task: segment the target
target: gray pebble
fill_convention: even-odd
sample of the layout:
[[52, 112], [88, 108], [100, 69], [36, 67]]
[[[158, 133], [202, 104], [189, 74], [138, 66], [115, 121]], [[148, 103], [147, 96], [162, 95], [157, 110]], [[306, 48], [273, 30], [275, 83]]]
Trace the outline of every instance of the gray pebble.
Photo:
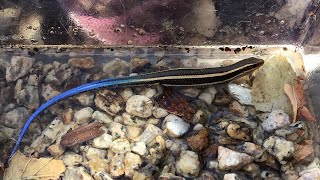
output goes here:
[[20, 78], [28, 74], [30, 71], [32, 67], [34, 62], [34, 58], [30, 58], [21, 56], [14, 56], [11, 58], [11, 62], [10, 64], [6, 69], [6, 79], [8, 82], [13, 81], [15, 81]]

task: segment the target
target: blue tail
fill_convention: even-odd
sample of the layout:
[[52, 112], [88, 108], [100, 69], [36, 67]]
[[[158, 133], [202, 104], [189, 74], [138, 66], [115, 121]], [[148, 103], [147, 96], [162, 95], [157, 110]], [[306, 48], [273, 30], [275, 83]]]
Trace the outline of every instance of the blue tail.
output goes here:
[[96, 81], [79, 86], [64, 92], [54, 97], [43, 104], [32, 114], [24, 125], [21, 131], [17, 141], [7, 161], [8, 162], [9, 162], [18, 149], [22, 139], [28, 128], [35, 118], [42, 112], [57, 102], [64, 99], [83, 92], [100, 88], [104, 87], [108, 87], [110, 86], [127, 84], [134, 83], [135, 79], [133, 78], [129, 79], [125, 78], [121, 78], [117, 79], [108, 79]]

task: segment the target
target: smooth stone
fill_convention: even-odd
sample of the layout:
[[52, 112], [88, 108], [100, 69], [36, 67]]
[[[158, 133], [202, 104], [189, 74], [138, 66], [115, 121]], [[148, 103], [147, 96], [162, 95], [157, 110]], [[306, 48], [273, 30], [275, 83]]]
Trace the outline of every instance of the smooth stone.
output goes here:
[[126, 101], [132, 96], [134, 95], [131, 89], [130, 88], [126, 88], [123, 90], [119, 92], [121, 93], [119, 93], [122, 98]]
[[167, 116], [168, 114], [167, 110], [159, 107], [156, 107], [153, 111], [153, 116], [156, 118], [162, 118]]
[[223, 178], [223, 180], [237, 180], [241, 179], [237, 174], [233, 173], [227, 173], [229, 174], [225, 174]]
[[189, 130], [190, 125], [184, 121], [179, 117], [172, 114], [170, 114], [164, 119], [163, 124], [163, 129], [166, 129], [169, 136], [172, 137], [180, 137], [184, 134]]
[[147, 153], [147, 148], [145, 142], [136, 142], [132, 144], [131, 147], [131, 151], [138, 154], [142, 156], [145, 156]]
[[92, 119], [97, 120], [97, 121], [105, 124], [108, 125], [112, 122], [113, 122], [112, 117], [109, 115], [100, 111], [94, 111], [94, 113], [92, 115]]
[[126, 126], [127, 133], [126, 136], [128, 140], [133, 140], [141, 135], [142, 131], [142, 128], [140, 127], [133, 126], [127, 125], [129, 126]]
[[228, 88], [231, 95], [232, 96], [239, 101], [239, 103], [243, 104], [244, 105], [253, 105], [252, 101], [251, 90], [246, 88], [233, 83], [229, 83], [231, 84], [228, 84]]
[[78, 111], [74, 113], [74, 117], [75, 121], [79, 124], [82, 124], [87, 123], [92, 116], [93, 112], [93, 109], [91, 107], [87, 107], [82, 109], [81, 109]]

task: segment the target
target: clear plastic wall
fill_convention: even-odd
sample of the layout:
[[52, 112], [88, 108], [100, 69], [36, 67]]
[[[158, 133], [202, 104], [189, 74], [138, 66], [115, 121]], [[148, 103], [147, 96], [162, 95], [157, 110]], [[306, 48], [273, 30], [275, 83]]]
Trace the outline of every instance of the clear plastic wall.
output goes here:
[[122, 46], [129, 45], [135, 46], [140, 45], [219, 45], [276, 44], [317, 45], [319, 33], [317, 29], [318, 21], [317, 17], [318, 9], [318, 2], [314, 0], [297, 1], [293, 0], [258, 0], [254, 1], [242, 0], [204, 0], [200, 1], [182, 0], [167, 0], [163, 1], [151, 0], [123, 0], [119, 1], [113, 0], [70, 0], [44, 1], [32, 0], [28, 1], [16, 0], [12, 1], [2, 0], [0, 12], [0, 41], [3, 46], [18, 45], [91, 45], [95, 46], [102, 45]]

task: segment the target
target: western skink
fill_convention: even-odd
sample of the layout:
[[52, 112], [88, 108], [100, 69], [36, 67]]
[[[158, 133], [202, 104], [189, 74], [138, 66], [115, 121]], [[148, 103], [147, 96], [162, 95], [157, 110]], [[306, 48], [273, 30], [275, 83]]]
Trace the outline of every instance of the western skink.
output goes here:
[[64, 99], [83, 92], [100, 88], [113, 86], [111, 87], [125, 86], [145, 84], [154, 84], [158, 83], [164, 86], [197, 86], [208, 85], [221, 84], [229, 82], [235, 79], [243, 76], [252, 72], [261, 66], [265, 62], [261, 59], [256, 59], [258, 58], [251, 58], [245, 59], [231, 65], [223, 67], [207, 68], [181, 68], [161, 71], [138, 75], [106, 79], [91, 82], [74, 88], [64, 92], [54, 97], [43, 104], [31, 115], [23, 127], [18, 138], [14, 147], [8, 159], [9, 162], [10, 160], [18, 149], [22, 139], [28, 128], [34, 119], [42, 112], [57, 102]]

